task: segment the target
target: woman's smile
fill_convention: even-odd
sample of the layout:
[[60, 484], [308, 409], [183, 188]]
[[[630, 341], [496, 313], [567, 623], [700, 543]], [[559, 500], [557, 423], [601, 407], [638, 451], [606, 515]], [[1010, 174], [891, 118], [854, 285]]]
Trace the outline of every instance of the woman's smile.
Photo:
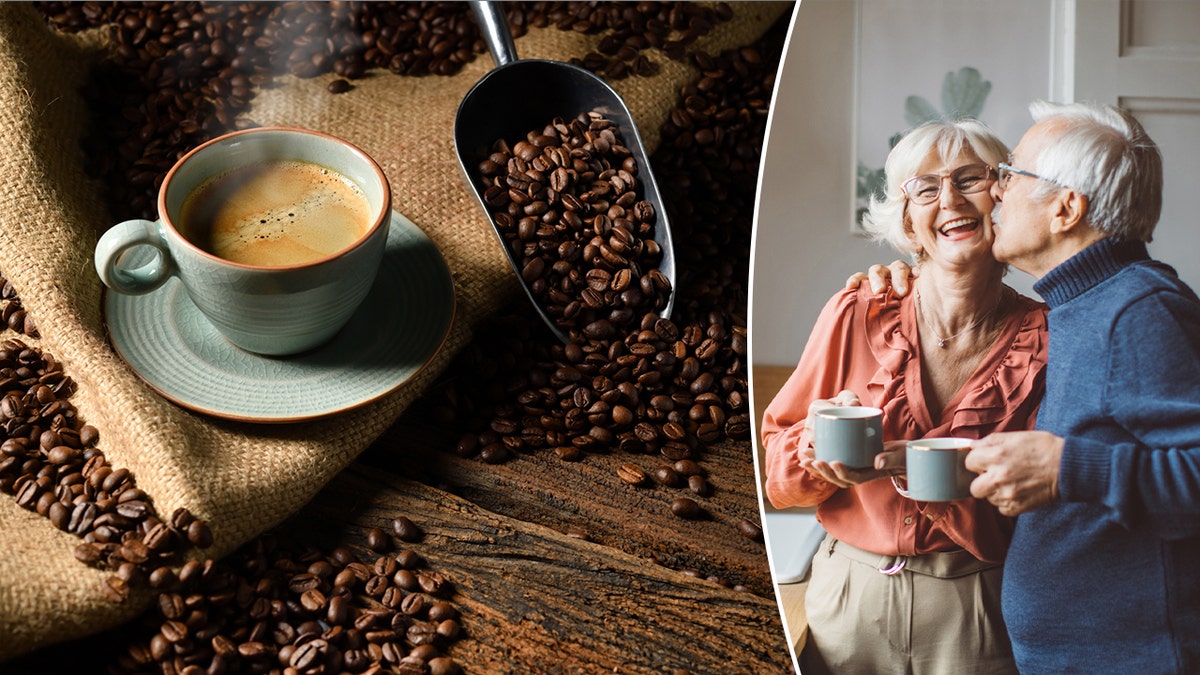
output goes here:
[[955, 240], [965, 238], [977, 231], [981, 223], [981, 218], [960, 217], [952, 220], [940, 227], [938, 231], [940, 236]]

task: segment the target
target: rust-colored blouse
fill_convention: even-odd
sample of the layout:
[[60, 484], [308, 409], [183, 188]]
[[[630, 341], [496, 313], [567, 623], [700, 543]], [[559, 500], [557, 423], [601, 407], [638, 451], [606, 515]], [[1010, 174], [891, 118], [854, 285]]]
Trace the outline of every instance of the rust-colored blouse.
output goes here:
[[816, 323], [796, 370], [765, 411], [761, 433], [766, 451], [766, 497], [777, 507], [818, 505], [818, 518], [830, 535], [857, 547], [884, 555], [908, 555], [964, 549], [983, 561], [1002, 562], [1014, 524], [985, 501], [971, 499], [942, 503], [916, 502], [900, 496], [886, 477], [842, 490], [799, 466], [801, 449], [809, 444], [804, 428], [810, 402], [831, 397], [846, 388], [856, 393], [863, 404], [884, 409], [884, 441], [944, 436], [979, 438], [992, 432], [1033, 429], [1043, 390], [1048, 341], [1045, 305], [1021, 295], [998, 339], [973, 374], [942, 411], [929, 411], [923, 393], [916, 312], [912, 294], [898, 299], [890, 289], [874, 295], [865, 281], [858, 289], [840, 292], [827, 303]]

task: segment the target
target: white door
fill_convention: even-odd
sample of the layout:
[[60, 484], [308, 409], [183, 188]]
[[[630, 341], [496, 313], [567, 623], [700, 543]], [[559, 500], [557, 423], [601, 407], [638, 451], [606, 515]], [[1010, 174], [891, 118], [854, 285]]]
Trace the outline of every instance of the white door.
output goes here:
[[1117, 104], [1133, 112], [1162, 150], [1164, 165], [1164, 209], [1150, 249], [1153, 256], [1175, 267], [1182, 277], [1193, 289], [1200, 290], [1200, 217], [1196, 216], [1200, 199], [1200, 83], [1200, 0], [1075, 0], [1074, 56], [1064, 87], [1074, 100], [1088, 100]]

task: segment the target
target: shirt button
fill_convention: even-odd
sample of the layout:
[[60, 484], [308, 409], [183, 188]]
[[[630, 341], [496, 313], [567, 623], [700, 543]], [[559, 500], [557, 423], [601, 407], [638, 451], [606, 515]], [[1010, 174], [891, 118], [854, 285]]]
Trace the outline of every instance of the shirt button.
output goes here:
[[933, 521], [935, 518], [936, 517], [932, 514], [926, 514], [926, 517], [931, 521]]
[[903, 522], [907, 525], [911, 525], [913, 522], [913, 518], [910, 516], [905, 518]]

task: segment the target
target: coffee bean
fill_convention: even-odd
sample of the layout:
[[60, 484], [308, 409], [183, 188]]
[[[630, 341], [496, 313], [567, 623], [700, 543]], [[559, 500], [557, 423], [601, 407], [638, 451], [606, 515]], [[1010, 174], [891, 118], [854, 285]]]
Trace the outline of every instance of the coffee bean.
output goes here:
[[394, 575], [392, 581], [398, 587], [410, 592], [418, 590], [420, 587], [416, 574], [408, 569], [400, 569]]
[[670, 510], [676, 516], [686, 519], [694, 519], [699, 518], [702, 514], [702, 510], [698, 503], [691, 499], [686, 497], [678, 497], [671, 501]]
[[406, 633], [406, 637], [409, 642], [414, 645], [427, 645], [432, 644], [438, 639], [439, 635], [436, 627], [423, 623], [416, 623], [408, 627]]
[[754, 541], [762, 541], [763, 537], [762, 527], [757, 523], [747, 518], [743, 518], [738, 525], [739, 532], [745, 537]]
[[673, 467], [666, 465], [661, 465], [655, 469], [653, 476], [655, 481], [660, 484], [669, 487], [677, 487], [681, 482], [681, 478], [679, 474]]
[[646, 472], [636, 465], [627, 463], [621, 465], [617, 470], [618, 477], [624, 482], [630, 485], [637, 486], [644, 484], [647, 479]]
[[320, 638], [304, 643], [296, 647], [289, 660], [289, 665], [292, 667], [302, 671], [314, 666], [323, 661], [328, 650], [328, 643]]
[[419, 573], [417, 576], [419, 586], [424, 593], [435, 596], [442, 592], [445, 586], [445, 580], [442, 575], [435, 573]]
[[367, 546], [372, 550], [378, 552], [384, 552], [390, 549], [391, 543], [387, 535], [381, 528], [376, 527], [370, 529], [367, 533]]
[[399, 516], [391, 521], [392, 530], [396, 537], [402, 541], [409, 542], [415, 542], [420, 541], [423, 537], [423, 530], [410, 519], [404, 516]]
[[402, 598], [396, 606], [404, 615], [411, 616], [421, 616], [426, 610], [426, 601], [425, 596], [419, 593], [409, 593]]
[[460, 675], [462, 671], [460, 666], [454, 661], [448, 657], [440, 656], [428, 660], [429, 675]]
[[118, 576], [114, 575], [106, 578], [102, 585], [102, 589], [107, 597], [114, 602], [123, 602], [128, 598], [130, 591], [128, 583], [123, 579]]
[[407, 570], [412, 570], [421, 566], [424, 562], [419, 554], [409, 549], [405, 549], [396, 554], [396, 561], [401, 568]]

